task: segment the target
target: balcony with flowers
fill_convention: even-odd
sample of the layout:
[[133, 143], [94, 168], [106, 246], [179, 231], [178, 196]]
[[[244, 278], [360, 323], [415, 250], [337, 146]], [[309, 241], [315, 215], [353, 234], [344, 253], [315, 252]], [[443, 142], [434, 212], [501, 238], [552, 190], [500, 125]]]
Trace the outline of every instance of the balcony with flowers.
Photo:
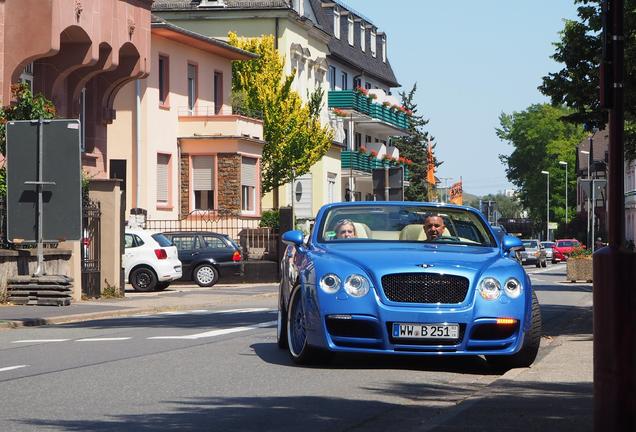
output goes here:
[[410, 111], [402, 106], [392, 101], [393, 98], [387, 95], [381, 90], [368, 90], [361, 87], [357, 87], [353, 90], [336, 90], [328, 92], [328, 107], [333, 110], [337, 109], [344, 114], [362, 114], [374, 119], [385, 123], [397, 129], [406, 130], [408, 127], [408, 117], [412, 115]]
[[345, 174], [345, 170], [353, 170], [364, 173], [372, 173], [372, 169], [399, 166], [404, 166], [404, 175], [405, 179], [409, 179], [409, 166], [413, 163], [410, 159], [402, 157], [395, 158], [385, 153], [380, 155], [375, 149], [369, 150], [363, 146], [357, 151], [347, 150], [341, 152], [341, 168]]

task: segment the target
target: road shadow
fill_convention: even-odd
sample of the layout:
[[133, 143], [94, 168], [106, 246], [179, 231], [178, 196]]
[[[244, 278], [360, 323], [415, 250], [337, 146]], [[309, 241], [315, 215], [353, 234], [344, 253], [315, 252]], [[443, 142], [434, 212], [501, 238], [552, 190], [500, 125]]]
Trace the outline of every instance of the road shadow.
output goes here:
[[544, 304], [540, 304], [543, 321], [542, 332], [544, 336], [549, 336], [554, 337], [566, 335], [579, 335], [586, 337], [592, 338], [593, 328], [593, 307], [562, 305]]
[[203, 313], [196, 313], [175, 311], [146, 315], [132, 316], [88, 321], [55, 325], [51, 325], [52, 328], [104, 329], [123, 328], [165, 328], [188, 329], [208, 329], [212, 328], [219, 329], [247, 326], [252, 326], [258, 323], [273, 321], [276, 317], [276, 311], [248, 312], [227, 312], [221, 313], [212, 311]]
[[[517, 382], [501, 380], [487, 387], [418, 382], [416, 374], [412, 384], [387, 383], [383, 386], [369, 386], [367, 390], [373, 394], [390, 395], [392, 402], [379, 401], [371, 395], [361, 398], [296, 395], [285, 396], [265, 395], [258, 397], [226, 397], [218, 395], [177, 400], [151, 401], [162, 407], [159, 411], [136, 414], [111, 414], [100, 420], [42, 419], [13, 420], [9, 426], [41, 430], [142, 432], [149, 431], [247, 431], [305, 432], [324, 431], [370, 432], [394, 430], [405, 431], [420, 429], [426, 425], [426, 430], [438, 432], [453, 431], [483, 431], [502, 430], [539, 431], [592, 431], [592, 384], [572, 382]], [[285, 392], [284, 383], [272, 392]], [[320, 380], [320, 373], [316, 373], [313, 379]]]

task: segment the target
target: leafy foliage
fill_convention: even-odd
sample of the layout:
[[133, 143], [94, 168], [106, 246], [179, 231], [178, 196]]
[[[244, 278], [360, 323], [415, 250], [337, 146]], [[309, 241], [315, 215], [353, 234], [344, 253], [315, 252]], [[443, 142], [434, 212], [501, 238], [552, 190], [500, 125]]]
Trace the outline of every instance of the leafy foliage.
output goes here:
[[[531, 219], [537, 224], [545, 220], [546, 208], [546, 176], [541, 174], [542, 169], [550, 172], [550, 221], [565, 222], [565, 169], [557, 162], [562, 161], [568, 162], [568, 191], [574, 191], [576, 186], [575, 165], [575, 147], [585, 135], [583, 128], [562, 120], [565, 116], [572, 114], [570, 110], [545, 104], [535, 104], [524, 111], [511, 114], [502, 113], [499, 118], [501, 127], [496, 130], [498, 137], [512, 145], [514, 149], [509, 156], [499, 155], [500, 159], [506, 166], [507, 177], [519, 190], [519, 198], [524, 208], [529, 209]], [[573, 216], [575, 193], [568, 193], [569, 214]]]
[[[489, 194], [483, 197], [482, 196], [482, 201], [495, 201], [495, 207], [500, 216], [500, 217], [508, 219], [511, 218], [520, 218], [523, 208], [521, 204], [518, 199], [501, 194]], [[475, 207], [479, 208], [478, 200]]]
[[[410, 178], [410, 184], [405, 190], [405, 200], [414, 201], [428, 201], [428, 196], [427, 191], [429, 186], [426, 181], [427, 167], [427, 159], [428, 151], [427, 147], [429, 138], [433, 139], [428, 132], [422, 129], [430, 122], [421, 115], [417, 115], [417, 104], [413, 101], [417, 87], [415, 83], [409, 92], [400, 92], [403, 107], [407, 110], [411, 111], [412, 115], [408, 117], [408, 135], [393, 140], [392, 142], [400, 151], [400, 156], [410, 159], [413, 163], [409, 166]], [[435, 158], [435, 167], [440, 165], [444, 162], [439, 162]]]
[[569, 259], [575, 258], [573, 259], [580, 258], [585, 258], [590, 257], [591, 259], [592, 253], [593, 253], [591, 249], [587, 249], [582, 247], [580, 247], [573, 249], [571, 253]]
[[308, 172], [310, 168], [326, 154], [333, 142], [333, 135], [331, 129], [321, 125], [317, 107], [322, 105], [321, 92], [311, 98], [312, 104], [304, 104], [298, 94], [290, 88], [295, 74], [287, 76], [284, 72], [284, 61], [275, 49], [273, 36], [265, 36], [258, 38], [239, 38], [235, 33], [229, 33], [229, 44], [260, 55], [257, 59], [233, 62], [232, 90], [241, 94], [241, 101], [245, 113], [261, 112], [264, 124], [264, 138], [266, 142], [263, 149], [262, 166], [262, 192], [266, 193]]
[[[578, 20], [565, 20], [564, 28], [560, 33], [560, 40], [554, 44], [555, 52], [551, 57], [556, 61], [563, 64], [564, 68], [558, 72], [549, 74], [543, 78], [543, 82], [539, 89], [543, 94], [550, 97], [554, 105], [564, 105], [572, 109], [564, 119], [575, 123], [603, 129], [607, 122], [607, 115], [600, 105], [600, 78], [599, 67], [602, 56], [602, 24], [600, 12], [600, 0], [574, 0], [574, 3], [581, 5], [577, 8]], [[625, 0], [624, 28], [625, 44], [625, 85], [625, 150], [627, 159], [636, 159], [636, 46], [633, 42], [636, 37], [636, 0]]]
[[280, 224], [280, 215], [278, 210], [266, 210], [262, 212], [261, 218], [259, 223], [259, 227], [268, 227], [278, 229]]
[[[12, 97], [16, 102], [0, 108], [0, 151], [4, 157], [6, 154], [6, 125], [8, 121], [16, 120], [47, 119], [51, 119], [55, 117], [56, 111], [53, 103], [40, 94], [34, 96], [28, 86], [23, 83], [12, 85], [11, 89]], [[0, 169], [0, 196], [6, 196], [6, 167], [3, 165]]]

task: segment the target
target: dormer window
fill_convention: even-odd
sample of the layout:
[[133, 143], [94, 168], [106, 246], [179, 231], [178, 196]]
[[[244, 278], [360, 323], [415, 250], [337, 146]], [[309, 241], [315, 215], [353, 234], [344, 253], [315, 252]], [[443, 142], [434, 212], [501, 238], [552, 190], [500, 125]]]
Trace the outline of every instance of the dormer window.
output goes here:
[[386, 37], [384, 34], [381, 39], [381, 49], [382, 59], [386, 64], [387, 58], [387, 52], [386, 41]]
[[366, 50], [366, 33], [365, 26], [364, 22], [361, 22], [360, 27], [360, 43], [361, 49], [364, 53]]
[[370, 38], [370, 47], [371, 53], [373, 57], [376, 57], [376, 50], [377, 46], [376, 35], [376, 31], [372, 29], [371, 31]]
[[334, 36], [338, 39], [340, 39], [340, 13], [338, 9], [334, 8], [333, 12], [334, 14]]
[[348, 18], [348, 42], [352, 47], [354, 44], [354, 21], [353, 16], [349, 15]]

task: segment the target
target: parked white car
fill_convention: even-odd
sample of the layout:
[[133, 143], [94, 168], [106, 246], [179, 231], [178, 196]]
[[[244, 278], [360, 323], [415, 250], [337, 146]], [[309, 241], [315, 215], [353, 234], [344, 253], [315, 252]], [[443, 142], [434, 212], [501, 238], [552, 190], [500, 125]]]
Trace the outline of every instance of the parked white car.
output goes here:
[[162, 290], [168, 287], [171, 281], [182, 278], [182, 264], [178, 257], [177, 248], [162, 234], [139, 229], [126, 228], [125, 233], [125, 251], [122, 257], [122, 265], [125, 270], [125, 276], [126, 282], [131, 284], [136, 291], [147, 291]]

